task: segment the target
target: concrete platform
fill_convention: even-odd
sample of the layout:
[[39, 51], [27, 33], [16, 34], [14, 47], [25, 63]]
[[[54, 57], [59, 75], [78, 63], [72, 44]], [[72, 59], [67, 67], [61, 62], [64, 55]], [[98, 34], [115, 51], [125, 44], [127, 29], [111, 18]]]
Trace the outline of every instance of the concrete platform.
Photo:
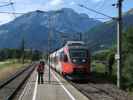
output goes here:
[[19, 99], [20, 100], [87, 100], [89, 99], [82, 94], [76, 89], [65, 80], [59, 75], [51, 69], [50, 77], [50, 81], [49, 83], [49, 78], [48, 67], [45, 68], [44, 80], [44, 84], [38, 84], [37, 81], [37, 75], [36, 71], [33, 73], [31, 77]]

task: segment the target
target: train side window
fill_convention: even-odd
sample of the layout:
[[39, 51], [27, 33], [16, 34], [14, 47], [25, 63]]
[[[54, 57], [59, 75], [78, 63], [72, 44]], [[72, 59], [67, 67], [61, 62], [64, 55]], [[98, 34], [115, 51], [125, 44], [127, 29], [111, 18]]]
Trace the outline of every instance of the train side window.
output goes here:
[[68, 62], [68, 58], [66, 54], [64, 54], [63, 60], [64, 62]]
[[60, 60], [63, 60], [64, 56], [64, 52], [61, 52], [60, 55]]
[[60, 54], [60, 60], [66, 62], [68, 61], [68, 58], [66, 54], [64, 54], [63, 50]]

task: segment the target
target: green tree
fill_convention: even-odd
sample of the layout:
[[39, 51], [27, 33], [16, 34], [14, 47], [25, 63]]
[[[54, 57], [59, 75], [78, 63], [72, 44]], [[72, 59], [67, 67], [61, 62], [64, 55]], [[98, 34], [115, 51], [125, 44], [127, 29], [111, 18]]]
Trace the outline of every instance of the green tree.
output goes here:
[[128, 52], [133, 53], [133, 26], [131, 29], [130, 27], [127, 31], [127, 33], [126, 31], [123, 35], [123, 51], [126, 53], [130, 53]]
[[5, 61], [3, 60], [7, 59], [7, 55], [5, 51], [3, 50], [4, 49], [0, 50], [0, 61]]
[[131, 28], [129, 28], [123, 35], [123, 43], [122, 47], [124, 55], [123, 56], [123, 66], [124, 64], [123, 71], [123, 77], [124, 77], [126, 81], [124, 81], [124, 85], [130, 89], [133, 88], [133, 27]]
[[108, 55], [107, 58], [108, 64], [106, 69], [109, 75], [111, 76], [113, 71], [113, 65], [115, 61], [115, 53], [111, 50]]
[[131, 54], [129, 53], [126, 58], [124, 64], [123, 73], [124, 79], [125, 77], [124, 84], [125, 86], [131, 90], [132, 88], [133, 90], [133, 54]]

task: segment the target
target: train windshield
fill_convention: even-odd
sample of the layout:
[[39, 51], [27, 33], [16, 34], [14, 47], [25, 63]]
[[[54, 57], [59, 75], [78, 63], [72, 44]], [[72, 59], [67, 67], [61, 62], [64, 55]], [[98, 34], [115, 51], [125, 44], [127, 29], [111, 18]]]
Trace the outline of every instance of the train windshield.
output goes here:
[[87, 50], [85, 49], [70, 49], [70, 57], [73, 58], [87, 58]]

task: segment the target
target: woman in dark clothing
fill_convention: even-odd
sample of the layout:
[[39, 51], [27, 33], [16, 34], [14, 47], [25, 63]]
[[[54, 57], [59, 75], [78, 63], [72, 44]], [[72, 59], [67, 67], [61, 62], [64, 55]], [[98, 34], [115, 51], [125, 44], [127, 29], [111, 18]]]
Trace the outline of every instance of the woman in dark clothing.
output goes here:
[[37, 67], [38, 77], [38, 84], [41, 84], [39, 83], [43, 84], [43, 79], [44, 69], [45, 63], [42, 61], [41, 60]]

